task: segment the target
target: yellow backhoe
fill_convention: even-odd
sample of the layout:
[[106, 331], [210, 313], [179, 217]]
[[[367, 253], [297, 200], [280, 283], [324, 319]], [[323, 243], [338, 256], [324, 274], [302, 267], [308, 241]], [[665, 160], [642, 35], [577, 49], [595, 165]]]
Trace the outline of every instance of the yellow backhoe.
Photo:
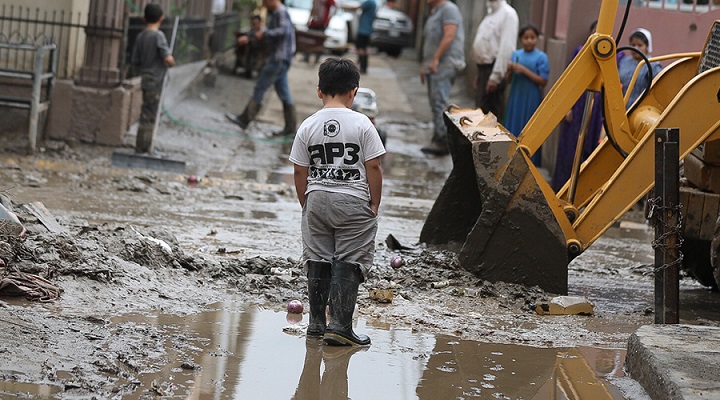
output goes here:
[[[517, 139], [481, 111], [450, 107], [445, 115], [454, 167], [424, 225], [419, 241], [430, 244], [458, 246], [461, 265], [483, 279], [535, 285], [553, 293], [567, 294], [567, 264], [586, 249], [654, 186], [654, 132], [656, 128], [680, 128], [679, 152], [681, 160], [705, 141], [720, 140], [720, 21], [714, 22], [703, 52], [656, 57], [649, 60], [673, 60], [653, 81], [651, 85], [627, 112], [616, 62], [617, 44], [611, 35], [618, 6], [618, 0], [603, 0], [596, 30], [549, 92]], [[530, 160], [577, 100], [589, 90], [583, 124], [585, 128], [592, 106], [593, 92], [602, 92], [607, 137], [582, 165], [578, 152], [571, 176], [562, 189], [555, 193]]]

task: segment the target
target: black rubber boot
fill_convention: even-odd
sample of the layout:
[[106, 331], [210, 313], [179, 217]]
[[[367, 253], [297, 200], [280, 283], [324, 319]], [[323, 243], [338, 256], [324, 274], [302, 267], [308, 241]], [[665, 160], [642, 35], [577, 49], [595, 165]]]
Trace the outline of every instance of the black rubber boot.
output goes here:
[[250, 122], [251, 122], [255, 119], [261, 108], [261, 104], [252, 99], [251, 98], [247, 105], [242, 114], [236, 116], [231, 114], [225, 114], [226, 118], [232, 122], [238, 125], [243, 129], [246, 129]]
[[352, 329], [352, 317], [356, 303], [359, 284], [364, 280], [361, 270], [356, 264], [334, 260], [332, 264], [332, 277], [330, 287], [329, 301], [331, 305], [330, 310], [330, 316], [331, 320], [325, 332], [323, 339], [325, 343], [329, 345], [348, 346], [365, 346], [370, 345], [370, 338], [365, 335], [356, 335]]
[[367, 73], [368, 63], [368, 55], [366, 54], [362, 54], [364, 55], [359, 55], [360, 73], [365, 74]]
[[331, 263], [327, 262], [307, 261], [308, 279], [309, 317], [309, 322], [306, 335], [308, 339], [322, 339], [326, 329], [326, 306], [328, 302], [331, 280]]
[[421, 150], [423, 153], [438, 156], [443, 156], [449, 154], [449, 149], [446, 137], [440, 138], [434, 137], [430, 145], [422, 148]]
[[275, 136], [294, 136], [296, 132], [297, 122], [296, 115], [296, 111], [294, 105], [289, 103], [283, 103], [283, 111], [284, 123], [285, 125], [283, 130], [275, 132], [274, 133]]
[[140, 124], [137, 131], [135, 148], [137, 154], [146, 153], [151, 153], [153, 150], [154, 124]]

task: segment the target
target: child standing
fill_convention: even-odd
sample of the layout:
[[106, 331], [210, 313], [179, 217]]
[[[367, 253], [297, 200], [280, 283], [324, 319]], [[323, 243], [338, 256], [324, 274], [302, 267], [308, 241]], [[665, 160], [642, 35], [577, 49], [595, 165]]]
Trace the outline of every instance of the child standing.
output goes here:
[[[516, 136], [520, 134], [542, 101], [544, 87], [547, 83], [549, 72], [549, 61], [546, 53], [536, 49], [539, 31], [534, 25], [529, 24], [521, 27], [519, 31], [520, 42], [523, 48], [513, 52], [508, 68], [508, 77], [511, 81], [509, 100], [505, 115], [504, 126]], [[532, 158], [533, 162], [536, 166], [540, 166], [541, 152], [539, 148]]]
[[148, 153], [152, 151], [159, 108], [164, 79], [167, 69], [176, 64], [164, 34], [159, 29], [164, 17], [162, 9], [156, 4], [148, 4], [144, 10], [144, 20], [146, 24], [146, 29], [137, 36], [133, 50], [131, 62], [141, 76], [142, 81], [141, 85], [143, 94], [143, 100], [135, 147], [136, 153]]
[[[329, 58], [319, 66], [317, 95], [323, 101], [323, 108], [306, 119], [299, 128], [289, 158], [294, 165], [294, 178], [298, 200], [303, 209], [301, 227], [303, 246], [303, 258], [306, 262], [310, 318], [307, 334], [307, 338], [322, 338], [327, 345], [370, 345], [370, 339], [365, 335], [356, 335], [352, 329], [352, 319], [359, 286], [363, 281], [373, 262], [378, 210], [381, 198], [382, 174], [380, 158], [385, 152], [377, 131], [367, 116], [350, 109], [359, 86], [360, 72], [352, 60]], [[329, 303], [331, 323], [326, 327], [325, 308]]]

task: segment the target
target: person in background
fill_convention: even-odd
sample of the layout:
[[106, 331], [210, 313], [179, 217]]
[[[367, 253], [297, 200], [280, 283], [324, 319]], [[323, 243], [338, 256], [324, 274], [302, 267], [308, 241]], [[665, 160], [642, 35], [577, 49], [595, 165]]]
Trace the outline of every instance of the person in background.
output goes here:
[[440, 156], [449, 154], [447, 131], [442, 114], [449, 104], [449, 96], [457, 73], [465, 68], [464, 33], [461, 12], [455, 4], [447, 0], [428, 0], [428, 4], [431, 8], [424, 29], [424, 42], [420, 72], [421, 82], [427, 85], [429, 102], [432, 114], [433, 126], [433, 134], [430, 145], [422, 148], [422, 152], [432, 155]]
[[[307, 25], [309, 32], [313, 31], [318, 35], [322, 35], [323, 41], [325, 37], [324, 33], [329, 24], [336, 6], [335, 0], [313, 0], [313, 4]], [[315, 54], [315, 63], [317, 63], [322, 55], [322, 51], [305, 51], [303, 54], [303, 60], [308, 63], [312, 54]]]
[[335, 0], [314, 0], [309, 20], [307, 25], [309, 29], [324, 31], [328, 27], [332, 14], [332, 12], [336, 4]]
[[[551, 186], [555, 192], [559, 191], [571, 175], [576, 148], [579, 137], [586, 100], [586, 91], [568, 112], [561, 123], [559, 140], [554, 173], [551, 182]], [[604, 126], [603, 119], [603, 104], [601, 92], [596, 92], [594, 96], [593, 105], [581, 156], [581, 162], [586, 160], [593, 152], [602, 139]], [[581, 44], [575, 48], [571, 60], [575, 58], [585, 44]], [[595, 32], [597, 20], [590, 25], [589, 36]], [[626, 55], [623, 51], [617, 54], [618, 63]]]
[[368, 65], [368, 54], [367, 49], [373, 29], [373, 24], [378, 6], [376, 0], [365, 0], [358, 6], [343, 6], [343, 9], [350, 11], [362, 10], [360, 17], [355, 45], [358, 54], [360, 73], [365, 74], [367, 73]]
[[[514, 136], [518, 137], [542, 101], [543, 95], [543, 89], [547, 82], [549, 74], [549, 61], [546, 54], [535, 47], [540, 33], [538, 28], [530, 23], [521, 27], [518, 34], [522, 47], [511, 55], [511, 61], [508, 65], [508, 78], [511, 82], [507, 111], [504, 121], [504, 125]], [[539, 148], [532, 158], [534, 164], [540, 167], [541, 152]]]
[[[621, 82], [623, 86], [623, 95], [627, 92], [631, 80], [637, 66], [643, 59], [641, 55], [632, 50], [630, 57], [624, 57], [620, 62], [618, 68]], [[629, 41], [630, 45], [647, 56], [652, 53], [652, 37], [650, 32], [646, 29], [642, 28], [637, 28], [630, 36]], [[641, 67], [625, 108], [629, 109], [651, 82], [647, 64]], [[662, 65], [658, 62], [652, 62], [650, 65], [652, 69], [653, 78], [662, 70]]]
[[262, 19], [260, 15], [253, 15], [251, 18], [251, 26], [249, 31], [236, 33], [235, 55], [236, 55], [235, 71], [242, 67], [244, 70], [244, 76], [249, 79], [253, 79], [253, 73], [261, 69], [264, 58], [264, 48], [261, 40], [257, 40], [257, 33], [263, 29], [262, 24]]
[[149, 153], [153, 151], [153, 143], [155, 132], [164, 80], [168, 68], [176, 65], [164, 33], [158, 29], [164, 19], [164, 12], [158, 4], [147, 4], [144, 10], [144, 20], [147, 26], [136, 38], [130, 62], [141, 77], [142, 99], [141, 114], [136, 139], [135, 153]]
[[[297, 197], [303, 210], [301, 226], [304, 260], [307, 273], [310, 310], [307, 339], [320, 338], [328, 345], [359, 346], [371, 345], [369, 336], [355, 334], [352, 328], [352, 317], [356, 303], [359, 284], [363, 282], [373, 263], [378, 211], [381, 199], [382, 183], [381, 156], [386, 152], [374, 126], [368, 117], [350, 109], [359, 87], [360, 74], [356, 65], [348, 59], [329, 58], [319, 65], [317, 95], [323, 101], [323, 108], [306, 119], [300, 126], [292, 146], [289, 160], [294, 164], [294, 179]], [[330, 323], [326, 326], [325, 309], [330, 304]]]
[[256, 33], [256, 38], [262, 41], [266, 49], [267, 59], [261, 70], [253, 91], [252, 97], [240, 115], [226, 114], [227, 119], [244, 129], [256, 118], [262, 106], [263, 98], [270, 85], [274, 85], [277, 94], [283, 105], [283, 114], [285, 125], [281, 131], [273, 133], [277, 136], [290, 136], [295, 133], [296, 123], [296, 113], [289, 87], [288, 78], [288, 71], [295, 53], [295, 31], [286, 7], [278, 0], [262, 0], [268, 12], [266, 19], [266, 28]]
[[476, 91], [475, 106], [485, 113], [493, 113], [499, 121], [503, 121], [504, 111], [507, 65], [513, 52], [516, 48], [519, 20], [516, 10], [504, 0], [488, 0], [488, 12], [479, 25], [473, 43], [473, 58], [477, 68], [477, 76], [473, 85]]

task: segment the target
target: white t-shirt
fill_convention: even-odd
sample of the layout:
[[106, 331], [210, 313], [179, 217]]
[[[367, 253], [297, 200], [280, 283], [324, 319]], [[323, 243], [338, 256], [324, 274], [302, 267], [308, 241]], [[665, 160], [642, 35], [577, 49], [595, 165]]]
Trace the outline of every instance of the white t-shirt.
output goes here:
[[504, 0], [500, 0], [497, 10], [487, 14], [483, 19], [478, 27], [475, 38], [473, 42], [473, 57], [476, 64], [494, 64], [490, 79], [498, 83], [505, 77], [508, 63], [512, 54], [516, 48], [518, 36], [519, 20], [517, 13], [513, 7], [509, 5]]
[[367, 116], [347, 108], [323, 108], [306, 119], [299, 127], [292, 147], [289, 159], [292, 163], [305, 167], [309, 167], [307, 193], [316, 190], [322, 190], [351, 195], [369, 201], [370, 197], [365, 166], [365, 162], [385, 154], [385, 150], [376, 129]]

